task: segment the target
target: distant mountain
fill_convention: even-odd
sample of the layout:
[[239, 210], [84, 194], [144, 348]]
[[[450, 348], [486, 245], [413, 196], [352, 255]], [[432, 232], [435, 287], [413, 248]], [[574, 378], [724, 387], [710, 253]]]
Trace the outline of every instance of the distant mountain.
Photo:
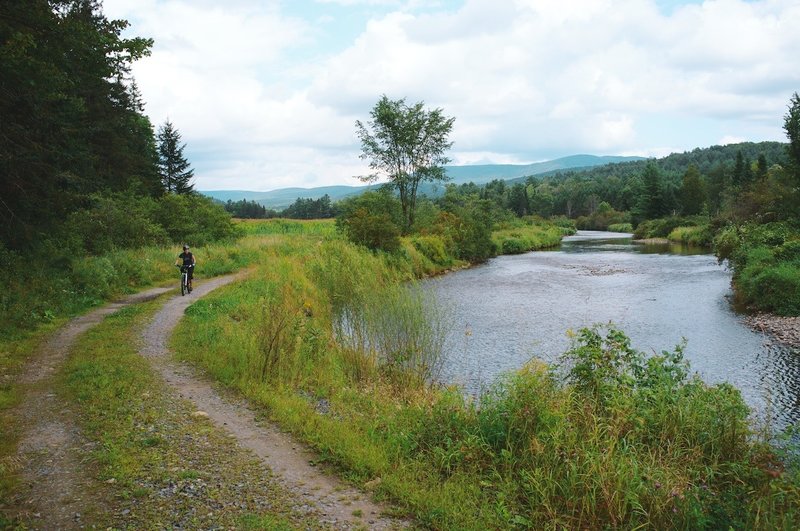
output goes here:
[[484, 184], [496, 179], [507, 180], [549, 173], [560, 170], [586, 168], [616, 163], [647, 160], [641, 157], [602, 156], [586, 155], [580, 154], [547, 161], [523, 165], [502, 164], [455, 166], [445, 166], [447, 173], [455, 184], [462, 184], [470, 182], [477, 184]]
[[213, 191], [200, 191], [202, 194], [224, 202], [230, 201], [239, 201], [243, 199], [256, 202], [268, 208], [284, 208], [294, 203], [296, 199], [301, 198], [318, 199], [327, 194], [334, 201], [340, 200], [346, 197], [358, 194], [376, 185], [364, 186], [347, 186], [341, 185], [310, 188], [302, 188], [296, 187], [279, 189], [270, 191], [217, 190]]
[[[588, 155], [574, 155], [553, 160], [523, 165], [498, 164], [456, 166], [446, 166], [445, 169], [453, 184], [464, 184], [470, 182], [477, 184], [484, 184], [496, 179], [507, 180], [571, 169], [581, 169], [615, 163], [644, 160], [642, 157], [599, 156]], [[311, 188], [288, 188], [266, 191], [224, 190], [200, 191], [200, 193], [224, 202], [246, 200], [256, 202], [268, 208], [278, 209], [287, 207], [299, 198], [310, 199], [317, 199], [327, 194], [334, 202], [380, 185], [358, 186], [345, 186], [341, 185]], [[439, 193], [443, 189], [442, 185], [428, 185], [420, 188], [420, 192], [432, 195]]]

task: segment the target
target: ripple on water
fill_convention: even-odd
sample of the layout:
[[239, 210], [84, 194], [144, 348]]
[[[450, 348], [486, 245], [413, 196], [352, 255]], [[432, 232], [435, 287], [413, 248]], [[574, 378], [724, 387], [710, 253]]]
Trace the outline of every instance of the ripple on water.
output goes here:
[[800, 419], [800, 352], [768, 344], [764, 335], [747, 327], [729, 306], [730, 273], [709, 254], [675, 254], [668, 248], [653, 248], [631, 243], [629, 235], [600, 234], [582, 232], [566, 239], [561, 249], [494, 258], [485, 265], [427, 281], [441, 303], [452, 310], [454, 324], [448, 339], [443, 380], [462, 384], [468, 393], [477, 393], [503, 373], [520, 367], [532, 358], [552, 362], [571, 345], [565, 331], [601, 323], [613, 322], [631, 337], [634, 347], [647, 353], [673, 349], [684, 337], [688, 343], [684, 354], [695, 370], [709, 383], [730, 382], [738, 387], [749, 404], [761, 415], [769, 415], [780, 428]]

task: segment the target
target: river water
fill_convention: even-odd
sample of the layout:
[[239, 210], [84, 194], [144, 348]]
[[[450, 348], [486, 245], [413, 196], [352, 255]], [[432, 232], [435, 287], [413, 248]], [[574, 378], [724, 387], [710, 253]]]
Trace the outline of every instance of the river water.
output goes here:
[[634, 244], [629, 234], [581, 231], [563, 240], [559, 249], [498, 257], [481, 266], [426, 281], [425, 288], [432, 290], [441, 305], [451, 310], [452, 327], [447, 342], [446, 359], [441, 377], [443, 381], [460, 384], [469, 393], [480, 392], [501, 374], [519, 368], [534, 357], [551, 363], [571, 345], [566, 330], [612, 322], [630, 337], [634, 348], [649, 353], [672, 349], [684, 338], [688, 341], [684, 354], [692, 369], [709, 383], [729, 382], [738, 387], [759, 418], [769, 420], [775, 429], [800, 420], [800, 352], [772, 344], [768, 337], [747, 327], [729, 304], [731, 273], [711, 255], [674, 246]]

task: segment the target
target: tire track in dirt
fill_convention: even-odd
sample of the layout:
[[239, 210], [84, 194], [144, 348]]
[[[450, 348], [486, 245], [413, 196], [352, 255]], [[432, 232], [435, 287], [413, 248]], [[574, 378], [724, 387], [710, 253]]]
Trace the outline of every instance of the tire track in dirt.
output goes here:
[[94, 496], [91, 474], [87, 474], [83, 458], [94, 444], [84, 438], [75, 420], [75, 414], [70, 405], [62, 402], [54, 391], [54, 381], [72, 346], [80, 335], [99, 323], [107, 316], [129, 305], [154, 299], [172, 288], [153, 288], [102, 307], [72, 320], [46, 340], [27, 362], [18, 380], [23, 387], [21, 402], [9, 412], [15, 428], [20, 434], [17, 451], [17, 458], [20, 464], [18, 487], [2, 510], [7, 516], [24, 522], [27, 529], [61, 529], [82, 527], [88, 514], [103, 510], [103, 501]]
[[389, 529], [405, 527], [408, 523], [381, 516], [388, 508], [372, 502], [367, 495], [312, 466], [315, 455], [272, 424], [260, 423], [253, 412], [245, 405], [222, 397], [205, 378], [197, 376], [191, 367], [171, 361], [167, 341], [187, 307], [198, 298], [219, 287], [238, 279], [239, 274], [213, 279], [197, 287], [190, 296], [176, 296], [167, 302], [143, 331], [144, 343], [142, 353], [181, 396], [193, 402], [215, 424], [232, 435], [241, 446], [253, 452], [273, 471], [285, 487], [309, 504], [316, 507], [324, 518], [323, 522], [336, 528], [367, 527], [371, 529]]

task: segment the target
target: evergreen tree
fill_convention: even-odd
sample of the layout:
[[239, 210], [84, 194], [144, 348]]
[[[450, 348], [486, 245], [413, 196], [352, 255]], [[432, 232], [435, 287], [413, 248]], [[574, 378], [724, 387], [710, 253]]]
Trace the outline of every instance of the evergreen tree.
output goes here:
[[136, 100], [130, 81], [130, 67], [133, 61], [149, 54], [152, 40], [139, 38], [122, 39], [127, 21], [105, 19], [98, 0], [3, 0], [0, 13], [0, 242], [12, 248], [25, 248], [59, 227], [67, 215], [85, 204], [88, 195], [110, 191], [138, 190], [154, 195], [159, 193], [152, 128]]
[[179, 194], [185, 194], [194, 192], [194, 187], [191, 181], [193, 177], [193, 170], [183, 154], [185, 144], [181, 145], [181, 134], [168, 119], [159, 129], [157, 137], [158, 145], [159, 171], [161, 178], [162, 184], [166, 191]]
[[732, 178], [732, 182], [735, 186], [744, 187], [748, 186], [752, 180], [752, 170], [750, 161], [745, 158], [741, 150], [738, 150], [736, 154], [736, 159]]
[[763, 180], [766, 176], [768, 171], [768, 166], [767, 159], [763, 153], [758, 156], [757, 162], [757, 168], [756, 175], [759, 180]]
[[682, 211], [684, 215], [693, 215], [701, 213], [706, 200], [706, 195], [704, 185], [700, 173], [695, 165], [690, 165], [683, 177], [680, 193]]
[[662, 186], [661, 177], [658, 169], [655, 164], [649, 163], [646, 167], [642, 177], [643, 185], [643, 192], [641, 197], [642, 205], [641, 209], [645, 219], [656, 219], [661, 217], [667, 212], [664, 203], [664, 194]]

